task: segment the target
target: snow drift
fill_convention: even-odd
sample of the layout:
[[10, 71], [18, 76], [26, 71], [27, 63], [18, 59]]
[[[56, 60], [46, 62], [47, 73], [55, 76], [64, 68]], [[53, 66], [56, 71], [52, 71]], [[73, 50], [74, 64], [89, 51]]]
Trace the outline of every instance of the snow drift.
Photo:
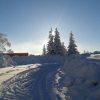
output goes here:
[[51, 63], [64, 62], [66, 57], [66, 56], [55, 55], [45, 56], [37, 56], [31, 55], [29, 56], [16, 56], [12, 57], [13, 62], [14, 61], [19, 65], [31, 64], [40, 63]]
[[[68, 57], [67, 57], [63, 68], [62, 71], [64, 73], [61, 78], [61, 74], [59, 74], [59, 78], [60, 77], [58, 81], [59, 88], [58, 90], [59, 92], [55, 94], [59, 94], [64, 93], [63, 95], [65, 95], [65, 99], [62, 100], [67, 100], [94, 100], [100, 100], [100, 61], [93, 60], [85, 58], [84, 58], [81, 56], [74, 56], [76, 55]], [[64, 92], [65, 90], [63, 89], [66, 89], [66, 92]]]

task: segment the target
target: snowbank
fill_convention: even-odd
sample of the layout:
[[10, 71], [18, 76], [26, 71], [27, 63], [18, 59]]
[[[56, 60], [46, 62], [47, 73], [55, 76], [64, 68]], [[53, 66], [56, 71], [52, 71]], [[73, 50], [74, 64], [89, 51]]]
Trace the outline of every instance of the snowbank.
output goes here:
[[92, 59], [96, 59], [100, 60], [100, 54], [92, 54], [87, 58]]
[[94, 61], [96, 60], [92, 60], [85, 58], [84, 58], [81, 56], [69, 56], [71, 57], [67, 57], [63, 68], [62, 70], [65, 74], [60, 78], [59, 79], [58, 84], [60, 88], [58, 89], [59, 93], [59, 94], [63, 93], [63, 90], [62, 90], [65, 86], [66, 90], [66, 93], [64, 93], [66, 97], [65, 99], [70, 100], [100, 100], [100, 61], [98, 62]]
[[19, 57], [21, 56], [16, 56], [12, 57], [13, 61], [14, 61], [19, 65], [31, 64], [40, 63], [51, 63], [64, 62], [65, 60], [65, 56], [60, 56], [56, 55], [52, 56], [37, 56], [31, 55], [29, 56], [23, 56]]

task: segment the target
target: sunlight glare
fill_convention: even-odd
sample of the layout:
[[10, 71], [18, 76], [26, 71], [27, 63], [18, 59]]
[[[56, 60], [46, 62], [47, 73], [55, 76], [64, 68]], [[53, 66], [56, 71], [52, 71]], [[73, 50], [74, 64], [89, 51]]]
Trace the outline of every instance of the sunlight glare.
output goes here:
[[52, 31], [52, 35], [55, 35], [55, 31]]

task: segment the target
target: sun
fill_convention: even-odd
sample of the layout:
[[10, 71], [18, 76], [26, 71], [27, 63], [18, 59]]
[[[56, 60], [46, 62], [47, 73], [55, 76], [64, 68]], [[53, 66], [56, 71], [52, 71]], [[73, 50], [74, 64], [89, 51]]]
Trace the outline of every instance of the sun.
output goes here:
[[52, 31], [52, 35], [55, 35], [55, 31]]

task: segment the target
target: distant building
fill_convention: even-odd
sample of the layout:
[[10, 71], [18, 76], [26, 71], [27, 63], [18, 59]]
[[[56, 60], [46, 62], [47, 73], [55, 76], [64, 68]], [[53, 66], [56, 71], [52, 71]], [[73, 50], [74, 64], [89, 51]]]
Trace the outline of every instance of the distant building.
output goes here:
[[28, 56], [28, 53], [2, 53], [5, 55], [6, 54], [10, 56], [10, 57], [17, 56]]

